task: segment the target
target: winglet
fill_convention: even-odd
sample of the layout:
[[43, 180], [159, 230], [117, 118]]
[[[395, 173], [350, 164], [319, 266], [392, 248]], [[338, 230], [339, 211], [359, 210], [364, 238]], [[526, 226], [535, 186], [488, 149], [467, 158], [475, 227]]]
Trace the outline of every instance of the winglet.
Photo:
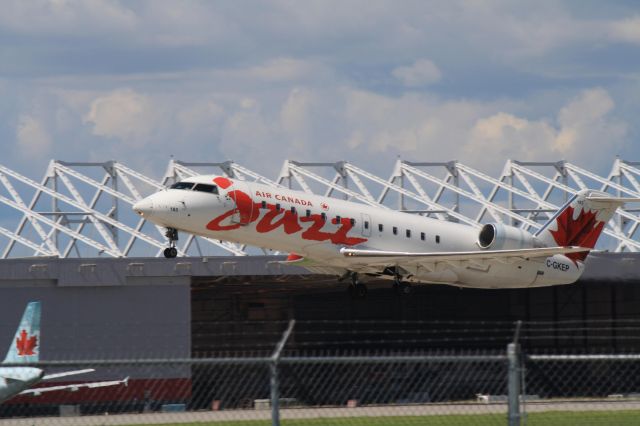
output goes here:
[[28, 303], [10, 346], [4, 361], [6, 363], [31, 363], [38, 362], [40, 349], [40, 331], [41, 303], [37, 301]]

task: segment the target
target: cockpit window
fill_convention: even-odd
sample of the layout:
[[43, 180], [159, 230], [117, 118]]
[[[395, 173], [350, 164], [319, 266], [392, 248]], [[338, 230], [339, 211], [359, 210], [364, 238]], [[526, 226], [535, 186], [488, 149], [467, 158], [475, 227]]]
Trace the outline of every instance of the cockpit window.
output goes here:
[[218, 194], [218, 190], [217, 186], [213, 185], [205, 184], [195, 184], [197, 185], [193, 188], [195, 191], [206, 192], [216, 194]]
[[171, 189], [178, 189], [189, 190], [193, 187], [194, 183], [192, 182], [178, 182], [170, 186]]

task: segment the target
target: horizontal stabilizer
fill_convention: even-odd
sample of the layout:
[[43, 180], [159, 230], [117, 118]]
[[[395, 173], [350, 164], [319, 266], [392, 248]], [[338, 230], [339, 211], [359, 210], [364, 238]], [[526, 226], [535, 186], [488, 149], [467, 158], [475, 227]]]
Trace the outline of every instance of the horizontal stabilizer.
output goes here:
[[636, 202], [640, 202], [640, 198], [619, 197], [597, 196], [587, 196], [585, 200], [596, 202], [608, 202], [614, 204], [620, 204]]
[[83, 374], [96, 371], [94, 370], [96, 369], [84, 369], [80, 370], [68, 371], [63, 372], [46, 375], [44, 376], [42, 380], [48, 380], [63, 377], [74, 375]]

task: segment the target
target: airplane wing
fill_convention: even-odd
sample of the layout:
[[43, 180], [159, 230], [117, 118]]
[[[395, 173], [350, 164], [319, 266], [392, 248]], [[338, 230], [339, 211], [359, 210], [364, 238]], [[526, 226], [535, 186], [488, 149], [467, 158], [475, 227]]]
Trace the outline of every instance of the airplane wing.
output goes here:
[[46, 375], [41, 379], [43, 380], [48, 380], [72, 375], [83, 374], [96, 371], [94, 370], [96, 369], [84, 369], [80, 370], [68, 371], [63, 372]]
[[507, 262], [520, 259], [543, 258], [549, 257], [558, 254], [565, 254], [589, 251], [592, 249], [587, 248], [572, 246], [566, 247], [551, 247], [524, 249], [502, 250], [486, 250], [455, 252], [406, 252], [371, 250], [348, 248], [343, 248], [339, 251], [346, 257], [353, 258], [366, 258], [367, 264], [371, 264], [388, 265], [392, 263], [401, 262], [405, 264], [428, 263], [466, 261], [486, 261], [493, 260]]
[[69, 391], [77, 391], [82, 388], [87, 388], [89, 389], [105, 387], [123, 385], [127, 386], [128, 384], [129, 376], [124, 379], [120, 380], [84, 383], [66, 385], [54, 386], [38, 388], [33, 388], [25, 390], [19, 393], [21, 395], [29, 395], [38, 396], [42, 394], [47, 392], [68, 390]]
[[285, 265], [298, 266], [303, 268], [313, 273], [319, 274], [334, 275], [343, 275], [346, 271], [346, 269], [333, 266], [321, 263], [315, 261], [301, 256], [295, 255], [289, 255], [286, 261], [277, 261], [274, 263]]

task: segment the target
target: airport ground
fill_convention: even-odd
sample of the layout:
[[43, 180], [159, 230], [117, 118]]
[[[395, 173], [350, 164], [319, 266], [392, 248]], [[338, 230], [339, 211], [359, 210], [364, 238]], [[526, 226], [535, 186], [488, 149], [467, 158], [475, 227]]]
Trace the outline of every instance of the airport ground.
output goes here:
[[[283, 426], [316, 426], [323, 425], [346, 426], [439, 425], [443, 426], [466, 425], [502, 425], [506, 423], [507, 408], [505, 403], [478, 404], [474, 403], [375, 406], [348, 408], [301, 408], [281, 409], [280, 414]], [[9, 419], [0, 421], [1, 426], [52, 426], [99, 425], [160, 425], [201, 426], [205, 425], [226, 426], [259, 426], [271, 424], [271, 412], [267, 410], [229, 410], [225, 411], [127, 414], [72, 417], [52, 417]], [[541, 401], [527, 403], [526, 424], [530, 426], [614, 425], [618, 426], [637, 425], [640, 414], [640, 401], [635, 400], [613, 401], [586, 401]]]

